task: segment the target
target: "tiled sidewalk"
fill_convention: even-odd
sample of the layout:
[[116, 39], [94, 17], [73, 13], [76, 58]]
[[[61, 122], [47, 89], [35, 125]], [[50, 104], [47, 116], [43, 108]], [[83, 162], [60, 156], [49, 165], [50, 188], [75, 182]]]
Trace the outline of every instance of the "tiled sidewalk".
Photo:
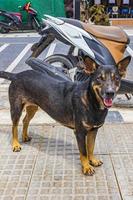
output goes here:
[[[22, 144], [22, 149], [20, 153], [13, 153], [11, 149], [11, 126], [0, 126], [0, 136], [1, 134], [0, 144], [0, 200], [79, 200], [133, 200], [133, 125], [129, 124], [106, 124], [99, 132], [96, 143], [95, 153], [97, 157], [103, 160], [104, 164], [100, 167], [96, 168], [96, 172], [94, 176], [85, 176], [81, 173], [81, 169], [78, 150], [75, 137], [71, 130], [60, 126], [30, 126], [30, 134], [32, 137], [32, 141], [26, 144]], [[20, 142], [21, 140], [21, 133], [20, 135]], [[20, 134], [21, 132], [21, 126], [20, 128]]]

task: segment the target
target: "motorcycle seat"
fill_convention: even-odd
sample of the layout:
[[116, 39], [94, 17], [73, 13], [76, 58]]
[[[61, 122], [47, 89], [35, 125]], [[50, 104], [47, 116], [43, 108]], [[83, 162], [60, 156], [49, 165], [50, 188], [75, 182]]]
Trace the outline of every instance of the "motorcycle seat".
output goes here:
[[67, 23], [71, 24], [75, 26], [83, 29], [94, 36], [95, 37], [101, 39], [109, 40], [117, 42], [124, 43], [128, 44], [129, 42], [129, 38], [125, 32], [119, 27], [113, 26], [106, 26], [94, 25], [89, 23], [85, 23], [78, 20], [65, 18], [60, 18]]
[[120, 27], [114, 26], [106, 26], [94, 25], [87, 23], [83, 23], [81, 22], [84, 29], [86, 31], [90, 33], [96, 37], [98, 38], [105, 39], [109, 40], [123, 43], [127, 43], [127, 44], [129, 43], [129, 39], [127, 35]]

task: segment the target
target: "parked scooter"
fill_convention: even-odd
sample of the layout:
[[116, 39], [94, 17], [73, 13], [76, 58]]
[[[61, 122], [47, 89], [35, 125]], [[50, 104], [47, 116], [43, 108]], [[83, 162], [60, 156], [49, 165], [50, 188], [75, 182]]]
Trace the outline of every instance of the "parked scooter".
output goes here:
[[[0, 18], [3, 18], [0, 21], [0, 33], [7, 33], [12, 30], [15, 30], [22, 29], [22, 17], [21, 13], [14, 12], [10, 12], [2, 10], [0, 10]], [[35, 10], [31, 7], [31, 3], [29, 2], [27, 3], [22, 7], [20, 5], [19, 8], [25, 10], [29, 15], [30, 22], [31, 28], [35, 29], [38, 32], [43, 28], [38, 18], [37, 17], [37, 11]]]
[[[69, 74], [74, 71], [74, 79], [79, 81], [84, 80], [88, 77], [82, 70], [82, 52], [93, 59], [99, 64], [106, 65], [113, 65], [118, 62], [123, 58], [126, 48], [129, 43], [129, 39], [127, 35], [123, 30], [118, 27], [109, 27], [97, 26], [89, 24], [83, 23], [79, 21], [72, 19], [65, 19], [67, 18], [60, 19], [46, 15], [45, 14], [46, 20], [45, 18], [44, 22], [46, 26], [41, 32], [42, 37], [39, 42], [33, 45], [32, 50], [33, 52], [31, 56], [34, 57], [38, 57], [42, 52], [55, 38], [61, 41], [66, 44], [70, 45], [70, 49], [68, 55], [64, 55], [60, 54], [51, 56], [45, 59], [48, 63], [56, 66], [56, 63], [61, 63], [61, 66], [67, 70], [65, 71]], [[125, 94], [126, 93], [133, 93], [133, 82], [126, 80], [122, 80], [121, 89], [120, 87], [119, 93]], [[75, 54], [75, 48], [78, 49], [77, 54]], [[77, 69], [78, 66], [78, 71]]]

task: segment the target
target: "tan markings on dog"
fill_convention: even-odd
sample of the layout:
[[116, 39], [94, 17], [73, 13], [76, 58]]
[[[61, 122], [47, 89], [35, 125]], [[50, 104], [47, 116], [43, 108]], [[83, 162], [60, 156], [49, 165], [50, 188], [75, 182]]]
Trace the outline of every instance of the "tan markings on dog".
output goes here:
[[26, 114], [23, 120], [23, 131], [22, 138], [23, 142], [27, 142], [31, 140], [31, 137], [29, 137], [27, 132], [30, 121], [34, 116], [38, 109], [38, 106], [34, 105], [30, 105], [32, 104], [26, 106]]
[[106, 77], [104, 73], [103, 72], [101, 76], [103, 81], [104, 79], [105, 81]]
[[82, 121], [82, 125], [83, 125], [85, 129], [89, 131], [90, 130], [93, 128], [101, 128], [99, 127], [103, 126], [103, 124], [97, 125], [89, 125], [86, 121]]
[[83, 125], [85, 129], [90, 130], [93, 128], [92, 126], [86, 123], [86, 121], [82, 121], [82, 125]]
[[103, 164], [103, 162], [95, 158], [94, 153], [94, 149], [96, 136], [97, 132], [95, 131], [90, 131], [87, 135], [87, 148], [88, 158], [89, 162], [92, 166], [97, 167]]
[[115, 78], [115, 74], [113, 73], [111, 73], [111, 77], [113, 81]]
[[22, 104], [24, 105], [23, 110], [26, 110], [26, 107], [31, 106], [37, 106], [37, 105], [33, 103], [28, 100], [26, 99], [28, 98], [23, 97], [22, 100]]
[[81, 98], [82, 103], [85, 105], [86, 108], [88, 105], [88, 103], [87, 92], [86, 90]]
[[85, 175], [93, 175], [95, 172], [94, 168], [89, 164], [89, 162], [88, 158], [84, 156], [80, 153], [80, 158], [82, 166], [82, 170]]
[[13, 124], [12, 129], [13, 139], [12, 143], [13, 151], [15, 152], [19, 152], [21, 150], [21, 146], [18, 140], [18, 122], [15, 124]]
[[93, 89], [95, 93], [97, 99], [101, 107], [101, 109], [104, 109], [104, 105], [102, 100], [98, 93], [100, 93], [101, 88], [97, 85], [92, 84]]
[[[75, 129], [75, 124], [72, 122], [70, 122], [66, 124], [64, 123], [61, 124], [69, 128], [74, 129]], [[60, 121], [59, 123], [61, 123]]]
[[116, 87], [116, 93], [119, 89], [119, 86]]
[[123, 68], [122, 64], [119, 64], [118, 70], [120, 68], [121, 68], [121, 72], [120, 70], [119, 72], [123, 79], [124, 77], [125, 79], [126, 74], [126, 70], [124, 70], [124, 66]]

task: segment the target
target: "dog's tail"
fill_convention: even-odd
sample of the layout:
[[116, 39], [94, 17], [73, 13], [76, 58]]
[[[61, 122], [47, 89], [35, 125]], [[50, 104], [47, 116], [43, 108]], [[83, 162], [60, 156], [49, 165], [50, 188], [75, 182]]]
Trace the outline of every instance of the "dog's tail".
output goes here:
[[16, 77], [16, 75], [15, 74], [3, 71], [0, 71], [0, 78], [3, 78], [11, 81], [15, 79]]

